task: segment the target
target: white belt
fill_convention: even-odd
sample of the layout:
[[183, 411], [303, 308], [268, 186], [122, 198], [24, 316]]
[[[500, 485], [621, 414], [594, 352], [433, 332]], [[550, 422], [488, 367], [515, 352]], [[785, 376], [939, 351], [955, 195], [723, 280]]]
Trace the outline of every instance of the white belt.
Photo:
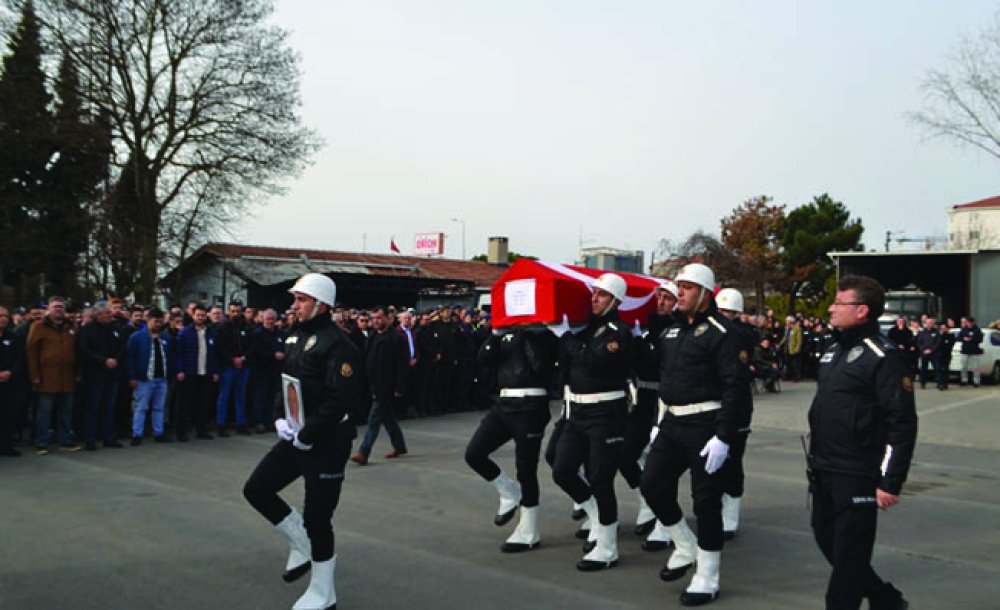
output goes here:
[[659, 381], [649, 381], [637, 380], [636, 385], [639, 389], [652, 390], [659, 390]]
[[502, 388], [500, 391], [500, 397], [509, 398], [521, 398], [533, 396], [547, 396], [547, 390], [543, 388]]
[[708, 401], [684, 405], [666, 405], [660, 400], [661, 419], [664, 410], [677, 417], [692, 415], [722, 409], [721, 401]]
[[599, 393], [579, 394], [574, 393], [567, 390], [567, 398], [570, 402], [580, 404], [594, 404], [602, 402], [623, 399], [626, 395], [624, 390], [611, 391]]

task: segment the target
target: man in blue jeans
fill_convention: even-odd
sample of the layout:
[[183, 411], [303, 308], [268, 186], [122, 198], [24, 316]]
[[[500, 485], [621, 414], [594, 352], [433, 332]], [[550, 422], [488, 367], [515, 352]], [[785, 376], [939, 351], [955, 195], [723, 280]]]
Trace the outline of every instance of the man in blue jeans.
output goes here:
[[385, 306], [377, 306], [371, 310], [372, 325], [377, 332], [369, 339], [366, 358], [366, 370], [373, 401], [366, 432], [361, 444], [351, 460], [360, 465], [366, 464], [380, 428], [384, 425], [394, 448], [384, 456], [391, 460], [407, 453], [406, 443], [394, 412], [395, 403], [404, 395], [409, 369], [410, 358], [405, 336], [391, 328]]
[[229, 437], [226, 426], [230, 393], [234, 394], [236, 430], [239, 434], [246, 435], [251, 434], [246, 425], [246, 398], [249, 375], [250, 360], [252, 348], [251, 331], [242, 314], [242, 303], [235, 301], [228, 305], [228, 320], [216, 325], [217, 346], [220, 369], [219, 393], [217, 407], [217, 429], [219, 437]]
[[163, 321], [163, 312], [154, 306], [145, 311], [145, 326], [130, 336], [127, 348], [126, 366], [130, 386], [133, 391], [132, 447], [141, 444], [144, 433], [146, 414], [151, 411], [154, 440], [158, 442], [172, 442], [164, 433], [164, 408], [167, 394], [171, 348], [168, 334], [162, 333]]

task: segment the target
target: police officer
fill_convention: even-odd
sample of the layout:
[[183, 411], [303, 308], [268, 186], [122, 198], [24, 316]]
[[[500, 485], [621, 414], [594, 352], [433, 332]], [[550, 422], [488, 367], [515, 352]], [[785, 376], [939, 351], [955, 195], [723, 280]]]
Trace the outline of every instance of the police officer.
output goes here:
[[[478, 351], [478, 361], [481, 366], [496, 367], [500, 393], [495, 405], [487, 412], [466, 448], [465, 459], [469, 466], [497, 489], [501, 500], [494, 521], [499, 527], [509, 522], [520, 505], [520, 517], [516, 529], [501, 547], [502, 552], [520, 552], [536, 548], [539, 543], [538, 520], [539, 488], [537, 468], [544, 430], [550, 418], [547, 386], [554, 370], [558, 344], [554, 335], [545, 328], [514, 328], [505, 331], [496, 329]], [[512, 439], [515, 444], [516, 482], [509, 478], [488, 455]]]
[[[631, 331], [618, 316], [617, 308], [625, 297], [626, 283], [622, 277], [607, 272], [594, 281], [591, 302], [591, 315], [586, 327], [577, 334], [571, 333], [565, 316], [562, 324], [551, 328], [560, 338], [559, 370], [564, 389], [567, 417], [556, 446], [553, 480], [584, 509], [590, 521], [595, 544], [577, 565], [580, 571], [590, 571], [613, 567], [617, 562], [617, 502], [614, 490], [614, 479], [620, 463], [627, 416], [627, 380], [631, 373], [633, 356]], [[587, 482], [579, 476], [579, 468], [586, 461], [589, 465]]]
[[637, 491], [639, 499], [639, 511], [636, 521], [635, 534], [641, 536], [649, 535], [656, 529], [660, 532], [651, 543], [648, 539], [643, 546], [651, 550], [665, 547], [655, 543], [666, 542], [662, 537], [667, 533], [664, 528], [656, 528], [656, 517], [648, 506], [639, 490], [642, 472], [639, 461], [644, 450], [650, 441], [650, 433], [656, 422], [659, 381], [659, 335], [672, 321], [671, 315], [676, 304], [677, 289], [673, 282], [664, 279], [655, 292], [656, 304], [656, 313], [650, 316], [646, 331], [636, 332], [635, 353], [635, 374], [633, 404], [628, 416], [620, 471], [630, 488]]
[[[729, 450], [730, 472], [731, 476], [725, 487], [725, 492], [722, 497], [722, 514], [724, 539], [732, 539], [738, 533], [741, 500], [744, 492], [745, 476], [743, 466], [743, 457], [750, 430], [748, 426], [740, 431]], [[740, 353], [752, 354], [759, 341], [759, 334], [753, 326], [740, 320], [740, 315], [744, 310], [744, 297], [738, 290], [727, 288], [719, 291], [716, 297], [717, 307], [722, 314], [733, 322], [740, 340]], [[809, 345], [804, 339], [803, 345]]]
[[[750, 421], [750, 383], [746, 353], [733, 323], [718, 312], [713, 296], [714, 274], [706, 265], [694, 263], [686, 265], [677, 276], [678, 302], [674, 324], [662, 335], [660, 367], [660, 408], [662, 417], [643, 472], [641, 491], [659, 520], [666, 525], [675, 547], [660, 577], [667, 581], [679, 580], [696, 562], [697, 570], [690, 584], [679, 598], [683, 605], [700, 605], [714, 600], [718, 594], [720, 557], [724, 539], [721, 512], [721, 497], [731, 479], [732, 462], [727, 459], [730, 448]], [[694, 512], [697, 519], [698, 537], [686, 525], [677, 498], [679, 477], [689, 468]]]
[[835, 338], [819, 361], [817, 391], [809, 411], [810, 434], [809, 465], [813, 503], [811, 524], [817, 544], [833, 568], [826, 594], [827, 610], [857, 609], [866, 596], [873, 610], [894, 610], [908, 607], [898, 590], [880, 579], [870, 565], [875, 537], [878, 509], [886, 510], [897, 504], [908, 472], [916, 439], [917, 425], [912, 380], [906, 359], [893, 342], [880, 336], [877, 321], [884, 308], [884, 290], [876, 281], [864, 276], [846, 276], [839, 281], [836, 298], [829, 308]]
[[[317, 273], [303, 275], [290, 290], [294, 296], [293, 309], [299, 322], [287, 339], [283, 367], [284, 373], [299, 380], [301, 387], [301, 408], [304, 413], [304, 427], [283, 418], [274, 421], [279, 440], [257, 466], [244, 486], [244, 494], [249, 503], [289, 539], [290, 552], [283, 579], [288, 582], [296, 580], [312, 567], [310, 586], [293, 606], [293, 610], [324, 610], [335, 605], [334, 573], [336, 561], [331, 518], [339, 500], [345, 467], [356, 430], [349, 420], [350, 411], [362, 399], [359, 380], [360, 355], [354, 343], [331, 320], [330, 309], [335, 302], [336, 288], [332, 279]], [[301, 475], [305, 480], [305, 496], [302, 516], [278, 497], [278, 492]]]

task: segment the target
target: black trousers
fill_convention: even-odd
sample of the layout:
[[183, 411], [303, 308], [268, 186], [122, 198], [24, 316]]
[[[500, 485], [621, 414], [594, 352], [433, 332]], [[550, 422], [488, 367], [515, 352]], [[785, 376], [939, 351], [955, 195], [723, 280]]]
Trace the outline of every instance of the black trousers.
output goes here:
[[[588, 405], [573, 404], [570, 418], [565, 421], [556, 444], [553, 468], [553, 480], [578, 504], [593, 496], [597, 502], [601, 525], [610, 525], [618, 521], [617, 500], [614, 489], [614, 479], [620, 464], [626, 424], [626, 403], [624, 399]], [[579, 467], [587, 463], [587, 482], [579, 477]]]
[[334, 552], [334, 537], [331, 523], [332, 515], [338, 504], [344, 477], [345, 465], [350, 454], [352, 441], [356, 433], [354, 426], [341, 423], [332, 437], [317, 441], [309, 452], [296, 449], [290, 441], [278, 441], [259, 463], [244, 485], [243, 493], [248, 502], [272, 524], [277, 525], [291, 512], [291, 508], [277, 493], [301, 476], [305, 486], [303, 521], [311, 543], [313, 561], [325, 561], [331, 558]]
[[638, 461], [649, 442], [650, 432], [655, 424], [655, 420], [658, 410], [658, 391], [641, 389], [638, 392], [638, 402], [628, 414], [626, 420], [625, 439], [622, 450], [621, 462], [619, 470], [630, 488], [635, 490], [640, 486], [642, 471]]
[[661, 425], [659, 433], [651, 447], [642, 476], [641, 491], [647, 503], [662, 523], [669, 525], [677, 524], [683, 516], [678, 500], [678, 482], [684, 472], [690, 468], [691, 488], [693, 507], [697, 522], [698, 546], [707, 551], [718, 551], [722, 549], [724, 540], [721, 513], [721, 497], [730, 478], [731, 460], [727, 459], [722, 467], [710, 476], [705, 470], [706, 458], [699, 455], [705, 445], [716, 433], [712, 426]]
[[523, 402], [520, 409], [515, 410], [502, 404], [494, 407], [486, 414], [466, 447], [465, 458], [468, 465], [487, 481], [493, 481], [502, 471], [488, 456], [513, 438], [515, 445], [515, 456], [516, 476], [521, 486], [522, 496], [521, 504], [526, 507], [538, 506], [539, 500], [539, 488], [537, 469], [544, 429], [551, 416], [548, 409], [547, 396], [536, 399], [501, 399], [502, 401]]
[[13, 450], [14, 407], [14, 402], [10, 399], [13, 393], [8, 389], [11, 382], [7, 381], [0, 385], [0, 450]]
[[214, 410], [215, 405], [214, 390], [216, 384], [209, 375], [200, 376], [196, 375], [188, 375], [180, 384], [179, 388], [180, 394], [178, 404], [178, 436], [186, 435], [193, 421], [197, 433], [202, 434], [207, 433], [207, 425]]
[[811, 522], [815, 539], [821, 551], [833, 568], [825, 597], [827, 610], [858, 610], [863, 598], [868, 597], [874, 608], [887, 606], [895, 593], [873, 570], [870, 564], [875, 540], [877, 523], [876, 482], [871, 478], [822, 472], [817, 472], [811, 487], [813, 504]]
[[745, 453], [748, 437], [751, 431], [747, 430], [740, 433], [736, 439], [731, 443], [727, 460], [727, 465], [728, 477], [724, 484], [723, 489], [724, 493], [734, 498], [742, 497], [744, 490], [745, 474], [743, 466], [743, 457]]

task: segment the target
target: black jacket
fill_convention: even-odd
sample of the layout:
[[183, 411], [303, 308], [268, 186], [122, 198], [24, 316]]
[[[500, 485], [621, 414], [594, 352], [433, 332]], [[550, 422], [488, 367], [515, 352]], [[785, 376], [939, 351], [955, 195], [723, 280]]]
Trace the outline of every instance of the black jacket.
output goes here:
[[916, 343], [914, 334], [909, 329], [905, 327], [901, 329], [897, 326], [893, 326], [886, 334], [889, 340], [896, 344], [898, 349], [909, 355], [915, 352], [916, 348]]
[[409, 353], [405, 337], [390, 327], [384, 332], [380, 333], [376, 331], [368, 340], [366, 359], [366, 368], [368, 384], [370, 391], [375, 398], [381, 400], [393, 398], [394, 392], [402, 395], [405, 390], [409, 372]]
[[[496, 368], [499, 388], [548, 388], [555, 365], [558, 352], [558, 341], [552, 333], [544, 329], [528, 329], [518, 328], [500, 336], [491, 334], [478, 351], [478, 362], [484, 366]], [[501, 397], [498, 403], [501, 407], [512, 406], [526, 402], [548, 404], [547, 395], [526, 400], [522, 398]]]
[[[935, 328], [929, 330], [925, 328], [920, 331], [916, 338], [917, 347], [920, 355], [932, 357], [939, 354], [942, 348], [942, 337], [939, 330]], [[930, 350], [930, 353], [925, 354], [925, 350]]]
[[870, 477], [879, 482], [877, 487], [891, 494], [898, 495], [906, 479], [913, 453], [917, 432], [917, 420], [910, 369], [902, 354], [891, 341], [879, 335], [876, 322], [833, 333], [835, 338], [819, 361], [817, 391], [809, 411], [809, 420], [811, 433], [810, 454], [811, 467], [815, 470]]
[[4, 332], [0, 334], [0, 372], [7, 371], [11, 372], [11, 378], [6, 382], [0, 383], [0, 392], [7, 388], [10, 388], [19, 375], [23, 375], [24, 347], [24, 340], [16, 334], [13, 329], [9, 328]]
[[973, 355], [982, 353], [980, 346], [983, 340], [983, 334], [979, 327], [974, 325], [968, 328], [961, 328], [957, 336], [957, 341], [961, 344], [960, 354]]
[[[112, 381], [124, 377], [127, 339], [131, 333], [126, 333], [115, 323], [101, 324], [95, 321], [84, 325], [80, 329], [76, 345], [77, 353], [83, 365], [83, 379], [91, 381]], [[111, 370], [107, 369], [105, 363], [108, 358], [113, 358], [118, 361], [118, 366]]]
[[250, 365], [253, 355], [253, 345], [251, 339], [251, 329], [246, 323], [241, 315], [235, 324], [228, 319], [215, 327], [217, 346], [217, 353], [221, 369], [233, 368], [233, 358], [240, 356], [245, 356], [244, 369]]
[[282, 365], [281, 361], [276, 360], [276, 353], [285, 351], [284, 343], [286, 334], [275, 326], [270, 333], [261, 325], [253, 329], [251, 336], [251, 352], [255, 355], [251, 363], [253, 369], [265, 373], [280, 372]]
[[637, 337], [634, 343], [634, 370], [637, 380], [659, 382], [660, 369], [660, 339], [664, 330], [673, 324], [673, 318], [670, 314], [663, 316], [655, 314], [650, 316], [647, 329]]
[[[298, 435], [300, 441], [307, 444], [334, 437], [339, 427], [352, 425], [342, 419], [361, 401], [362, 391], [358, 372], [363, 364], [356, 346], [336, 325], [328, 315], [320, 315], [313, 319], [297, 324], [285, 342], [284, 373], [300, 379], [305, 417], [305, 425]], [[283, 412], [283, 407], [277, 406], [278, 412]]]
[[631, 375], [634, 356], [631, 328], [622, 321], [615, 310], [602, 316], [591, 316], [587, 326], [579, 333], [566, 332], [560, 339], [559, 369], [562, 386], [569, 385], [571, 391], [578, 394], [600, 393], [627, 389], [627, 378]]
[[691, 323], [681, 311], [675, 314], [675, 323], [661, 335], [660, 399], [667, 405], [680, 406], [710, 401], [721, 401], [722, 409], [678, 417], [666, 412], [663, 423], [670, 425], [689, 425], [714, 426], [716, 435], [722, 441], [730, 444], [738, 437], [739, 431], [748, 427], [751, 419], [752, 404], [749, 366], [750, 353], [744, 350], [743, 341], [733, 323], [719, 312], [712, 301], [708, 310], [697, 315]]

